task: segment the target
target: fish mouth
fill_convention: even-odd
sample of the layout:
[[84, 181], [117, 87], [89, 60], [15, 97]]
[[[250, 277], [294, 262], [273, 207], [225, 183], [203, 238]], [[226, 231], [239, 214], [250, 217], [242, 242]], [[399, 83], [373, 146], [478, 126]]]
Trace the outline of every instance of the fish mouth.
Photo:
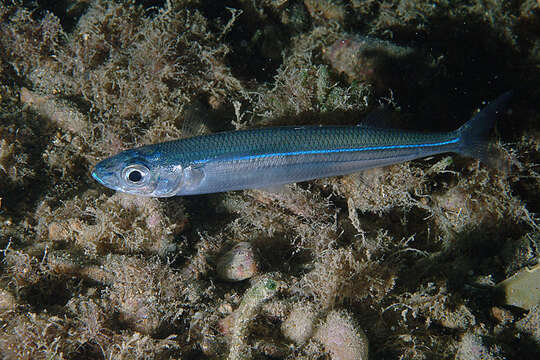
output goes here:
[[94, 168], [91, 173], [91, 176], [98, 182], [103, 185], [106, 185], [104, 181], [102, 180], [98, 174], [97, 169]]
[[92, 170], [91, 175], [96, 181], [102, 185], [114, 190], [118, 189], [118, 181], [115, 176], [113, 172], [106, 171], [102, 168], [98, 166], [97, 166]]

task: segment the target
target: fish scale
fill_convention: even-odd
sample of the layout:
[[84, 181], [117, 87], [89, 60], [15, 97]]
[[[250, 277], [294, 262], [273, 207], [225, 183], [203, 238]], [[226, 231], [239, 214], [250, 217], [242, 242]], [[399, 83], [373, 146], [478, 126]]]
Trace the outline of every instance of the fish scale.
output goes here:
[[[399, 132], [382, 129], [370, 129], [358, 126], [340, 127], [331, 127], [271, 128], [267, 129], [239, 131], [221, 133], [178, 140], [162, 144], [162, 152], [171, 153], [176, 153], [185, 160], [203, 161], [228, 154], [258, 154], [287, 153], [300, 151], [319, 150], [352, 149], [376, 146], [401, 145], [426, 145], [432, 143], [443, 143], [456, 137], [456, 133], [432, 133], [428, 134], [409, 132]], [[159, 145], [151, 145], [159, 148]]]

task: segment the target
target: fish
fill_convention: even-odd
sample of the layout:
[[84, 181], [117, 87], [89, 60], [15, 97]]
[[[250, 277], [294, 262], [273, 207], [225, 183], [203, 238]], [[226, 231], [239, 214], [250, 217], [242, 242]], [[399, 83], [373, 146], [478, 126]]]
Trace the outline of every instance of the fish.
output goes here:
[[463, 125], [454, 131], [430, 133], [406, 131], [362, 125], [350, 126], [313, 126], [264, 128], [222, 132], [186, 138], [130, 149], [99, 162], [92, 171], [91, 176], [99, 183], [113, 190], [148, 197], [164, 197], [205, 194], [238, 190], [273, 188], [286, 184], [359, 172], [366, 169], [385, 166], [443, 153], [455, 153], [484, 160], [488, 158], [487, 138], [497, 116], [504, 111], [512, 95], [511, 90], [495, 99]]

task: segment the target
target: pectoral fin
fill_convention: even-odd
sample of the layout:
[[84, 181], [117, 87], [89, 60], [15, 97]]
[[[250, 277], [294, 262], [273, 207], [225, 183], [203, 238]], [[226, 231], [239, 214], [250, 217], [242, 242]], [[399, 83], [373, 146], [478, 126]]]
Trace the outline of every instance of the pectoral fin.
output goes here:
[[183, 185], [183, 189], [187, 191], [191, 191], [199, 187], [204, 180], [205, 179], [204, 164], [197, 164], [195, 165], [190, 165], [183, 169], [183, 174], [184, 178]]

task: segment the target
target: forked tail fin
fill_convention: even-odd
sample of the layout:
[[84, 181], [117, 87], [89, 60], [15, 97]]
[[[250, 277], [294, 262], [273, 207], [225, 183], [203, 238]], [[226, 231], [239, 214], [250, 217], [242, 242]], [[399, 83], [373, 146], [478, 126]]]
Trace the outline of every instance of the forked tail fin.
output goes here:
[[459, 146], [457, 150], [460, 154], [477, 158], [489, 165], [499, 167], [498, 156], [491, 156], [488, 145], [488, 135], [494, 124], [496, 117], [505, 110], [514, 91], [508, 91], [492, 101], [478, 113], [456, 131], [460, 139]]

